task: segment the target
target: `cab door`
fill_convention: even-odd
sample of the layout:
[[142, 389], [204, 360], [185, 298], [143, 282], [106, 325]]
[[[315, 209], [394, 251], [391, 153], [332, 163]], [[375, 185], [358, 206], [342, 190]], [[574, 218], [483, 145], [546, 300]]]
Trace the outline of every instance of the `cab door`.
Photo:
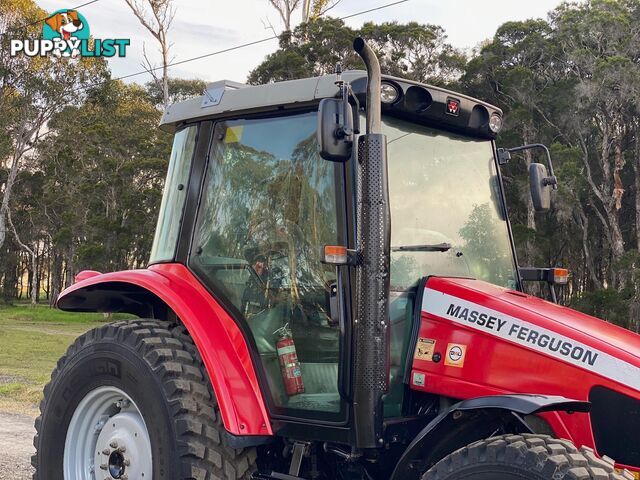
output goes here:
[[[296, 113], [268, 118], [248, 118], [219, 121], [215, 124], [188, 263], [195, 273], [242, 326], [254, 353], [254, 362], [262, 373], [263, 391], [273, 416], [294, 417], [341, 423], [346, 417], [346, 405], [339, 394], [338, 381], [340, 374], [340, 315], [335, 310], [336, 278], [336, 268], [320, 263], [321, 246], [329, 244], [341, 244], [344, 204], [343, 165], [324, 161], [319, 157], [316, 136], [316, 111]], [[287, 388], [278, 352], [278, 342], [288, 336], [292, 340], [299, 362], [299, 388], [293, 393]]]

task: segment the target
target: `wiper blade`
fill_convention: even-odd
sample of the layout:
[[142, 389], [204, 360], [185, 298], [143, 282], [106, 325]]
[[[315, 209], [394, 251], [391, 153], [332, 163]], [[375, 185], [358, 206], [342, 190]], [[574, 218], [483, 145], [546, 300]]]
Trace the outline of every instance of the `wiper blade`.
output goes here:
[[397, 252], [445, 252], [451, 249], [452, 245], [448, 243], [442, 243], [438, 244], [426, 244], [414, 245], [392, 246], [390, 251]]

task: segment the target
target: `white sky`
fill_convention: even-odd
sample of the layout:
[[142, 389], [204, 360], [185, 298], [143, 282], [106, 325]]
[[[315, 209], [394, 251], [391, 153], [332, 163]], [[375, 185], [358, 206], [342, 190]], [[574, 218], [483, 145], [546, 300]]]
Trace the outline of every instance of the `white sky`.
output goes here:
[[[278, 15], [267, 0], [174, 0], [176, 15], [170, 35], [173, 44], [172, 55], [178, 61], [271, 36], [272, 30], [266, 30], [263, 23], [269, 21], [279, 32], [281, 28]], [[451, 43], [458, 48], [471, 48], [494, 34], [498, 26], [506, 21], [533, 18], [546, 18], [547, 13], [562, 2], [558, 0], [538, 0], [534, 2], [527, 0], [409, 0], [408, 2], [346, 20], [350, 26], [356, 27], [367, 21], [379, 22], [396, 20], [400, 22], [414, 21], [441, 25], [445, 30]], [[102, 0], [80, 9], [90, 25], [92, 35], [97, 38], [131, 38], [126, 58], [115, 58], [109, 61], [114, 77], [141, 71], [143, 42], [153, 61], [160, 65], [154, 40], [133, 15], [123, 0]], [[184, 78], [198, 78], [208, 81], [226, 79], [244, 82], [249, 71], [259, 64], [265, 56], [277, 49], [277, 39], [265, 43], [177, 66], [171, 69], [171, 75]], [[386, 4], [392, 0], [343, 0], [330, 14], [340, 17]], [[85, 2], [82, 0], [36, 0], [41, 7], [50, 12], [63, 8], [70, 8]], [[128, 81], [146, 82], [150, 77], [145, 73]]]

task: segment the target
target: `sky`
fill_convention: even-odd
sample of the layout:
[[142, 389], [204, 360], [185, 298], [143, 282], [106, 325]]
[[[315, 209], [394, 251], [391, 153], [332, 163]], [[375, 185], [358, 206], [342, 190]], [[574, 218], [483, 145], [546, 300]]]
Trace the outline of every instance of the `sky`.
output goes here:
[[[169, 35], [173, 45], [170, 53], [176, 62], [272, 36], [273, 32], [267, 25], [272, 25], [279, 34], [282, 27], [276, 12], [267, 0], [174, 0], [176, 15]], [[562, 2], [558, 0], [538, 0], [534, 2], [527, 0], [409, 0], [404, 3], [348, 19], [346, 23], [355, 28], [368, 21], [379, 22], [389, 21], [430, 23], [443, 26], [451, 44], [462, 49], [470, 49], [484, 40], [492, 37], [498, 27], [506, 21], [533, 18], [546, 18], [547, 13]], [[130, 38], [131, 42], [125, 58], [115, 58], [109, 61], [114, 76], [118, 77], [142, 71], [143, 44], [153, 64], [160, 65], [160, 56], [154, 39], [140, 24], [123, 0], [99, 0], [80, 9], [90, 25], [92, 35], [97, 38]], [[249, 72], [269, 54], [277, 49], [277, 39], [267, 42], [173, 67], [170, 76], [214, 81], [225, 79], [244, 82]], [[331, 12], [332, 16], [341, 17], [387, 4], [393, 0], [342, 0]], [[86, 1], [80, 0], [35, 0], [48, 13], [63, 8], [71, 8]], [[144, 83], [150, 79], [149, 73], [126, 80]]]

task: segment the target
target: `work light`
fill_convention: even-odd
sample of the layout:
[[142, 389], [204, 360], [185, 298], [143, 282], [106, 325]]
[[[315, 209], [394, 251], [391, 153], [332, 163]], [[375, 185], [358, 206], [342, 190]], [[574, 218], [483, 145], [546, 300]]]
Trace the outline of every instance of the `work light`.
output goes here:
[[383, 82], [381, 85], [381, 102], [388, 104], [393, 103], [399, 98], [399, 93], [396, 87], [392, 84]]
[[490, 130], [494, 133], [498, 133], [501, 129], [503, 125], [503, 121], [501, 116], [497, 113], [493, 113], [490, 118], [489, 122], [489, 126]]

